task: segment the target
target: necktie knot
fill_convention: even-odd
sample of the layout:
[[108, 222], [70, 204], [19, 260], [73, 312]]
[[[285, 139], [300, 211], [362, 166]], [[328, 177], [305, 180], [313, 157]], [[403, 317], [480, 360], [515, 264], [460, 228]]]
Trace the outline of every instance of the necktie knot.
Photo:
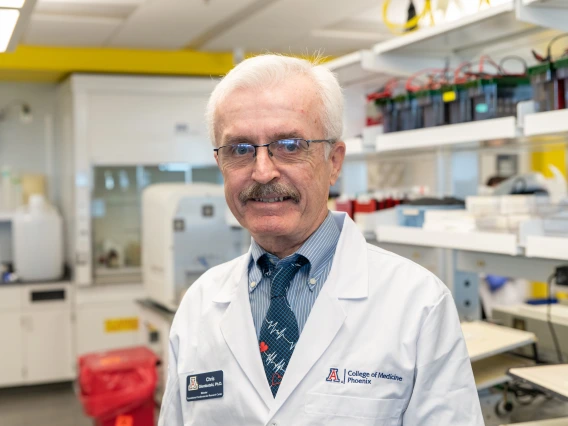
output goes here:
[[265, 276], [272, 277], [271, 281], [271, 298], [278, 297], [285, 297], [289, 286], [296, 273], [304, 266], [309, 263], [308, 259], [301, 255], [296, 255], [282, 266], [276, 267], [270, 260], [268, 254], [265, 254], [259, 258], [257, 262], [262, 271]]

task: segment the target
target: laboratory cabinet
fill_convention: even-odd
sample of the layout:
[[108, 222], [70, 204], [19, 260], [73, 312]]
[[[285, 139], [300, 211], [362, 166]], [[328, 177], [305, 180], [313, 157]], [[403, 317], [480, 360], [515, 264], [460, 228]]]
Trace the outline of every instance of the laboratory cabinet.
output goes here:
[[204, 113], [209, 96], [216, 83], [214, 78], [73, 75], [58, 87], [56, 134], [56, 159], [59, 163], [60, 202], [65, 222], [67, 247], [66, 258], [73, 271], [73, 281], [80, 286], [141, 283], [141, 193], [147, 185], [166, 182], [192, 182], [203, 170], [215, 180], [218, 173], [207, 131]]
[[2, 346], [0, 368], [0, 387], [28, 385], [71, 380], [75, 378], [75, 360], [72, 341], [73, 318], [72, 309], [72, 289], [70, 283], [52, 283], [54, 284], [18, 285], [0, 286], [0, 336], [2, 336]]

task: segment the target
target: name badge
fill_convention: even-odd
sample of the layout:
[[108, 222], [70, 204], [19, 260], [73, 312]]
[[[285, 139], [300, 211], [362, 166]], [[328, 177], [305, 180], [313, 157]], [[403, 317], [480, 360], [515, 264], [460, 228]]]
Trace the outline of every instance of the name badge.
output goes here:
[[223, 370], [187, 376], [186, 387], [186, 401], [192, 401], [224, 397], [223, 396]]

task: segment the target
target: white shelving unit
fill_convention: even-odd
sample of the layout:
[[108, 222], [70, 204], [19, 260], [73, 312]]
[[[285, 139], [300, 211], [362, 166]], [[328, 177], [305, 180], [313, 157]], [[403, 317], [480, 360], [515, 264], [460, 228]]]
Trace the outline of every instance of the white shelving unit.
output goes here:
[[568, 133], [568, 109], [544, 112], [526, 115], [524, 120], [524, 136], [536, 136], [558, 134], [564, 134]]
[[476, 45], [486, 45], [524, 32], [532, 28], [532, 25], [517, 20], [515, 14], [515, 2], [512, 0], [504, 4], [495, 6], [450, 22], [440, 24], [433, 27], [424, 28], [404, 36], [400, 37], [375, 45], [372, 50], [376, 55], [387, 54], [412, 55], [425, 56], [436, 54], [443, 57], [450, 53], [457, 53], [471, 47], [473, 39]]
[[373, 58], [373, 53], [368, 50], [361, 50], [332, 60], [322, 65], [335, 73], [340, 82], [343, 87], [358, 87], [367, 91], [371, 91], [379, 87], [394, 75], [383, 71], [379, 71], [365, 65], [369, 63], [369, 58]]
[[546, 264], [546, 268], [551, 268], [551, 262], [562, 260], [568, 261], [568, 238], [544, 236], [528, 236], [524, 249], [520, 247], [517, 235], [504, 233], [476, 232], [430, 231], [419, 227], [390, 226], [379, 226], [376, 230], [376, 240], [380, 243], [387, 243], [402, 244], [412, 246], [453, 249], [463, 251], [484, 253], [490, 255], [505, 255], [517, 257], [522, 261], [532, 258]]
[[517, 126], [516, 117], [506, 117], [502, 118], [428, 128], [413, 130], [381, 134], [376, 137], [376, 152], [383, 152], [414, 149], [429, 149], [441, 146], [454, 146], [474, 142], [502, 139], [512, 139], [519, 136], [520, 132]]
[[376, 233], [376, 238], [380, 242], [413, 245], [420, 246], [452, 249], [479, 252], [499, 254], [504, 254], [514, 256], [519, 254], [518, 239], [516, 235], [503, 233], [470, 232], [431, 231], [420, 228], [397, 226], [378, 226]]
[[525, 255], [528, 257], [547, 259], [555, 259], [568, 261], [568, 238], [541, 236], [528, 236], [526, 244]]

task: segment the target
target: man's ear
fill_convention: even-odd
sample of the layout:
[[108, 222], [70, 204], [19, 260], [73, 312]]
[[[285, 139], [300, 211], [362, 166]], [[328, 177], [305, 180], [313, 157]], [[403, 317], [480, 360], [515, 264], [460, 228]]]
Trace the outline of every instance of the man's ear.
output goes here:
[[346, 147], [345, 143], [342, 141], [337, 141], [332, 145], [332, 149], [330, 155], [329, 160], [332, 166], [332, 172], [330, 178], [330, 185], [334, 185], [338, 178], [341, 171], [342, 165], [345, 157]]

